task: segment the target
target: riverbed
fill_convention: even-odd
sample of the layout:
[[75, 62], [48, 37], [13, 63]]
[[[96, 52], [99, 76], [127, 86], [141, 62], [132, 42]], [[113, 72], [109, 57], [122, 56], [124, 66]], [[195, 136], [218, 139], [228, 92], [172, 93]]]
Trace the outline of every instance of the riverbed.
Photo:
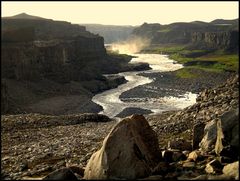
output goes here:
[[[149, 94], [149, 92], [156, 92], [159, 88], [164, 89], [164, 87], [152, 87], [147, 85], [151, 83], [156, 79], [153, 77], [149, 78], [138, 74], [145, 73], [156, 73], [174, 71], [179, 69], [183, 67], [181, 64], [177, 64], [174, 60], [169, 59], [167, 55], [153, 54], [130, 54], [136, 58], [133, 58], [130, 63], [135, 63], [144, 62], [149, 63], [151, 70], [144, 71], [128, 72], [124, 72], [117, 74], [125, 77], [128, 82], [117, 87], [118, 88], [108, 90], [98, 94], [93, 97], [92, 101], [102, 106], [104, 110], [99, 113], [109, 116], [111, 118], [115, 117], [125, 109], [128, 108], [138, 108], [152, 111], [154, 115], [164, 111], [168, 111], [182, 109], [186, 107], [195, 103], [197, 95], [190, 92], [179, 92], [179, 95], [177, 96], [145, 97], [143, 98], [142, 96], [130, 98], [122, 100], [120, 99], [120, 95], [125, 92], [137, 87], [143, 85], [148, 88], [142, 94]], [[172, 91], [169, 88], [164, 91]]]

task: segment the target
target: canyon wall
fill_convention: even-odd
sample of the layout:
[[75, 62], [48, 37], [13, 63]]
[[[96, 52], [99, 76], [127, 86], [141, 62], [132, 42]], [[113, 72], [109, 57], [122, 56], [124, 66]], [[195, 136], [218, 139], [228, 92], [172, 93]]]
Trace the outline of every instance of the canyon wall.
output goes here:
[[239, 33], [238, 31], [223, 31], [221, 32], [193, 32], [191, 36], [191, 42], [197, 44], [202, 43], [211, 48], [231, 50], [232, 49], [238, 49], [238, 45]]
[[[30, 104], [34, 104], [41, 100], [51, 98], [55, 96], [63, 96], [75, 94], [87, 97], [91, 101], [92, 92], [104, 89], [109, 88], [110, 84], [102, 74], [102, 69], [106, 69], [110, 58], [106, 53], [103, 37], [91, 33], [86, 31], [85, 27], [61, 21], [55, 21], [47, 19], [29, 18], [27, 14], [24, 18], [2, 18], [2, 22], [1, 71], [1, 103], [2, 107], [1, 114], [16, 112], [15, 105], [22, 112], [27, 110], [23, 107]], [[74, 81], [78, 85], [76, 88]], [[73, 89], [65, 87], [73, 87]]]
[[139, 27], [134, 29], [132, 33], [132, 37], [140, 37], [150, 40], [151, 45], [166, 44], [188, 44], [200, 49], [215, 49], [238, 50], [238, 32], [239, 34], [238, 25], [238, 19], [228, 22], [232, 24], [224, 24], [224, 21], [214, 21], [209, 23], [197, 21], [192, 22], [188, 23], [174, 23], [167, 25], [163, 25], [156, 23], [151, 24], [145, 23]]

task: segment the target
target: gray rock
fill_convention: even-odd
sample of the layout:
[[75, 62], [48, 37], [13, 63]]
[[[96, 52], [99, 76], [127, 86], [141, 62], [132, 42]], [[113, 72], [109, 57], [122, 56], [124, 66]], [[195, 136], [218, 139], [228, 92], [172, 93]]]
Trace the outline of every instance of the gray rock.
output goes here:
[[215, 119], [207, 123], [204, 129], [204, 136], [199, 145], [202, 150], [205, 151], [210, 151], [212, 147], [210, 146], [214, 146], [215, 142], [216, 142], [217, 134], [216, 122], [217, 120]]
[[115, 126], [104, 140], [101, 149], [94, 153], [89, 160], [85, 169], [84, 175], [84, 179], [134, 179], [148, 177], [151, 173], [151, 169], [155, 168], [155, 167], [162, 158], [160, 150], [159, 151], [158, 140], [156, 134], [151, 128], [146, 120], [143, 116], [139, 115], [133, 115], [133, 116], [126, 118], [122, 120]]
[[239, 147], [239, 124], [238, 120], [239, 116], [239, 110], [237, 109], [233, 109], [235, 110], [231, 110], [223, 114], [217, 122], [217, 140], [215, 146], [215, 150], [216, 154], [220, 154], [224, 147], [225, 146], [229, 145], [234, 147], [237, 148]]
[[50, 174], [43, 178], [43, 180], [78, 180], [77, 178], [71, 170], [70, 168], [62, 168], [64, 169], [59, 169], [55, 171], [50, 173]]
[[173, 149], [177, 149], [182, 151], [187, 150], [192, 150], [192, 145], [191, 141], [185, 140], [187, 139], [178, 138], [174, 140], [170, 140], [168, 143], [168, 148]]
[[201, 141], [204, 135], [204, 130], [205, 124], [203, 123], [197, 123], [199, 124], [195, 124], [193, 127], [193, 136], [192, 145], [192, 149], [194, 150], [198, 148], [199, 148], [199, 144]]

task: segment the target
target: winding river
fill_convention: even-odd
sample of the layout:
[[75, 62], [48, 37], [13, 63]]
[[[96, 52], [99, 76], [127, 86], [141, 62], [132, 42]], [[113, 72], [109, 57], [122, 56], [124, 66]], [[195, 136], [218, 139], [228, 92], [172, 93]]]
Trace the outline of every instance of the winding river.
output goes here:
[[[147, 71], [125, 72], [119, 73], [119, 75], [124, 76], [128, 82], [119, 86], [116, 88], [108, 90], [96, 95], [92, 99], [92, 101], [102, 106], [104, 110], [99, 113], [104, 114], [112, 118], [124, 110], [125, 108], [132, 107], [151, 110], [154, 114], [161, 113], [162, 111], [182, 109], [186, 107], [195, 103], [197, 95], [190, 92], [187, 92], [179, 98], [175, 97], [163, 97], [146, 99], [144, 98], [140, 98], [136, 100], [136, 98], [132, 101], [124, 102], [119, 99], [119, 97], [122, 93], [140, 85], [151, 83], [154, 79], [150, 79], [150, 78], [138, 75], [136, 74], [143, 73], [151, 73], [158, 72], [173, 71], [182, 68], [182, 65], [176, 63], [172, 60], [169, 59], [167, 55], [153, 54], [131, 54], [137, 58], [133, 58], [130, 63], [147, 62], [152, 69]], [[154, 91], [154, 86], [151, 90]]]

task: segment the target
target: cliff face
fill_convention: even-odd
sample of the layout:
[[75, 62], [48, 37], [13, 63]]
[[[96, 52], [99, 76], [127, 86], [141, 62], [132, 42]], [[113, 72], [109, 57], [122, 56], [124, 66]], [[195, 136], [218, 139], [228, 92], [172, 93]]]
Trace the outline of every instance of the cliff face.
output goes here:
[[58, 80], [74, 79], [78, 80], [78, 77], [74, 77], [77, 70], [81, 69], [81, 65], [86, 64], [92, 61], [100, 60], [106, 56], [106, 52], [103, 38], [86, 31], [85, 27], [66, 22], [49, 20], [47, 19], [19, 19], [3, 18], [2, 25], [2, 53], [1, 58], [2, 70], [1, 74], [3, 78], [10, 78], [20, 80], [36, 80], [40, 78], [46, 78], [59, 77]]
[[[20, 17], [8, 18], [2, 18], [2, 22], [1, 71], [2, 80], [1, 81], [1, 96], [2, 114], [10, 111], [15, 112], [15, 107], [19, 108], [20, 112], [25, 111], [25, 106], [56, 96], [63, 96], [75, 94], [84, 96], [91, 100], [90, 96], [93, 89], [98, 91], [102, 88], [108, 87], [108, 81], [102, 75], [102, 69], [106, 67], [108, 58], [104, 44], [104, 38], [86, 31], [85, 27], [61, 21], [56, 21], [40, 18], [30, 18], [26, 15], [24, 18]], [[87, 87], [89, 80], [93, 84], [92, 88]], [[78, 82], [75, 87], [74, 81]]]
[[94, 61], [99, 58], [103, 57], [107, 54], [103, 45], [103, 38], [100, 37], [92, 38], [79, 37], [74, 40], [64, 41], [55, 40], [57, 41], [36, 41], [24, 43], [25, 42], [17, 43], [2, 43], [2, 52], [1, 59], [2, 69], [1, 67], [2, 73], [1, 74], [3, 78], [11, 78], [19, 80], [35, 80], [44, 77], [48, 78], [51, 75], [55, 74], [56, 78], [60, 72], [65, 78], [71, 78], [71, 73], [75, 72], [68, 67], [75, 67], [71, 65], [90, 63], [88, 61]]
[[203, 48], [226, 49], [238, 49], [238, 26], [237, 28], [238, 23], [238, 19], [232, 21], [228, 21], [228, 24], [224, 24], [218, 21], [214, 21], [210, 23], [201, 22], [197, 21], [189, 23], [173, 23], [168, 25], [154, 24], [149, 24], [145, 23], [139, 27], [133, 30], [132, 36], [136, 36], [146, 38], [150, 40], [151, 44], [167, 44], [171, 43], [178, 44], [191, 44], [198, 47], [196, 48]]
[[202, 43], [209, 47], [219, 49], [217, 48], [224, 49], [238, 49], [238, 41], [239, 35], [238, 31], [226, 31], [222, 32], [193, 32], [191, 36], [192, 40], [190, 41], [195, 44], [196, 43]]

